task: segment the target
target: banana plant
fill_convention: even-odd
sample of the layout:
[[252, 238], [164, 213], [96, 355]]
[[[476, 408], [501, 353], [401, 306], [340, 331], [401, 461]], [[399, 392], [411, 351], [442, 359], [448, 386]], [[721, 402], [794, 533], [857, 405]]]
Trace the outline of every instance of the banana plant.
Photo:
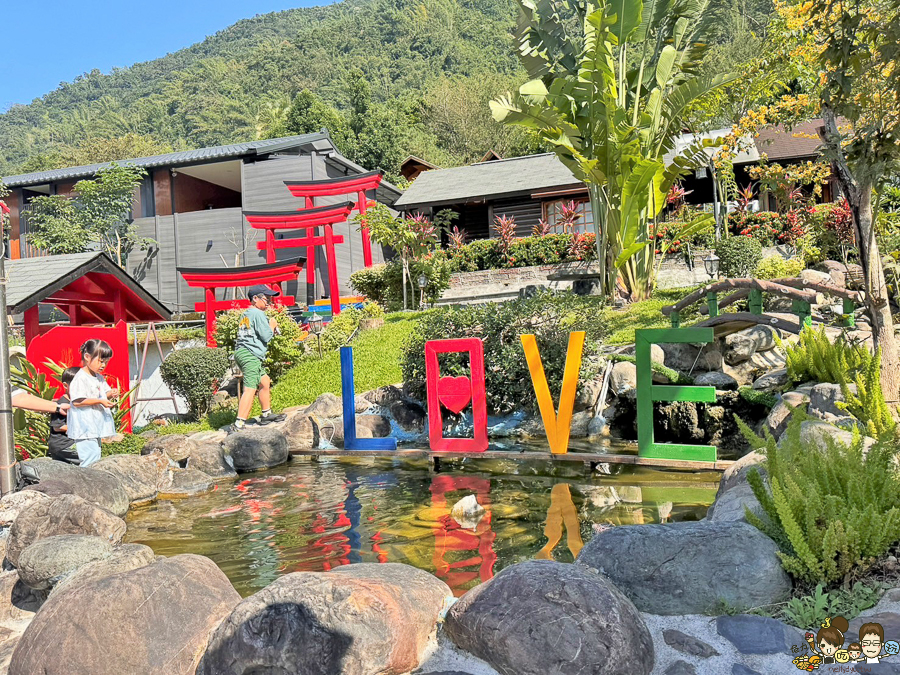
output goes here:
[[[705, 13], [709, 0], [559, 0], [519, 0], [518, 52], [530, 78], [514, 95], [505, 95], [491, 102], [492, 115], [499, 122], [526, 127], [538, 134], [577, 178], [587, 185], [592, 209], [601, 277], [607, 295], [612, 297], [620, 273], [634, 300], [648, 296], [654, 281], [653, 249], [649, 226], [663, 208], [668, 190], [680, 177], [709, 161], [706, 149], [718, 143], [704, 138], [675, 153], [686, 113], [700, 99], [737, 78], [734, 74], [700, 76], [699, 66], [707, 47], [703, 39], [709, 28]], [[708, 226], [707, 220], [687, 227]]]

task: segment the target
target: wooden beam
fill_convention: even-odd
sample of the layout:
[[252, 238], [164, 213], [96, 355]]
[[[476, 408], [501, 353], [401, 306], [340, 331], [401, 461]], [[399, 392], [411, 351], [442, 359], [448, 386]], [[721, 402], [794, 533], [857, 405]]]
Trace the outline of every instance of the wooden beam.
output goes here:
[[460, 452], [434, 451], [425, 449], [370, 450], [310, 449], [306, 450], [290, 450], [292, 455], [297, 456], [350, 458], [351, 457], [379, 457], [389, 459], [431, 459], [438, 458], [442, 460], [461, 459], [504, 459], [514, 461], [533, 461], [578, 462], [590, 464], [607, 463], [694, 470], [723, 471], [735, 462], [727, 460], [718, 460], [714, 462], [645, 458], [628, 454], [570, 452], [561, 454], [534, 451], [518, 452], [490, 450], [482, 452]]
[[694, 325], [698, 327], [714, 327], [717, 337], [742, 330], [753, 325], [766, 325], [795, 334], [799, 333], [801, 327], [800, 323], [769, 314], [756, 315], [746, 312], [724, 314], [704, 320]]
[[772, 281], [747, 278], [728, 279], [704, 286], [694, 291], [677, 303], [662, 308], [662, 313], [667, 316], [673, 311], [680, 311], [707, 297], [707, 293], [725, 291], [737, 289], [754, 289], [792, 299], [811, 303], [815, 303], [815, 292], [796, 289]]
[[24, 329], [26, 348], [33, 338], [37, 337], [40, 333], [39, 314], [39, 306], [37, 304], [25, 310], [24, 315]]

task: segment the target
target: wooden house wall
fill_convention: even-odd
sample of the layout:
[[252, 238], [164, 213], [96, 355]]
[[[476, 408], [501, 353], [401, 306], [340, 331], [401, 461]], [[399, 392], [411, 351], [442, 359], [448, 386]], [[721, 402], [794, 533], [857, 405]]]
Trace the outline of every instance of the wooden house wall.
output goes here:
[[500, 216], [515, 217], [516, 237], [530, 236], [533, 228], [542, 219], [542, 206], [541, 201], [525, 197], [504, 200], [498, 200], [492, 204], [492, 219], [491, 236], [496, 237], [493, 227], [494, 219]]

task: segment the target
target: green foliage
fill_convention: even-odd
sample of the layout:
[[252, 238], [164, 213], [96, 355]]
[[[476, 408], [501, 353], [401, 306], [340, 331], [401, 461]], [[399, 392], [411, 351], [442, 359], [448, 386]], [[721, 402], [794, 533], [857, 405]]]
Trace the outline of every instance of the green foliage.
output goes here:
[[[354, 370], [356, 392], [360, 393], [390, 384], [400, 383], [403, 379], [400, 367], [402, 346], [415, 327], [416, 319], [413, 313], [387, 315], [385, 325], [377, 329], [361, 332], [353, 342]], [[322, 393], [330, 392], [340, 396], [341, 386], [339, 352], [326, 353], [323, 359], [307, 357], [286, 374], [273, 390], [273, 405], [276, 409], [312, 403]]]
[[825, 326], [821, 325], [818, 329], [806, 325], [800, 333], [798, 342], [792, 345], [782, 345], [785, 349], [788, 378], [793, 383], [812, 381], [827, 383], [846, 384], [858, 372], [865, 369], [873, 357], [863, 345], [850, 343], [842, 336], [833, 342], [827, 336]]
[[[667, 378], [669, 382], [673, 384], [686, 385], [692, 384], [694, 380], [689, 376], [669, 368], [652, 360], [651, 367], [652, 372], [659, 374]], [[608, 357], [611, 362], [626, 362], [636, 364], [636, 359], [634, 356], [619, 354], [612, 354]]]
[[[536, 335], [551, 392], [560, 390], [567, 349], [569, 331], [583, 330], [587, 333], [581, 375], [582, 379], [592, 376], [596, 367], [588, 357], [596, 351], [597, 341], [605, 335], [606, 330], [597, 311], [597, 299], [544, 291], [531, 298], [508, 301], [503, 303], [441, 308], [425, 315], [404, 347], [402, 361], [403, 380], [412, 396], [425, 400], [425, 343], [430, 340], [453, 338], [476, 337], [483, 341], [486, 377], [486, 396], [489, 410], [499, 414], [521, 409], [536, 409], [536, 401], [519, 334], [528, 333]], [[470, 373], [465, 355], [447, 355], [441, 359], [441, 374], [446, 375], [461, 375]]]
[[190, 417], [197, 419], [208, 413], [212, 398], [229, 366], [228, 353], [222, 348], [213, 349], [205, 347], [198, 348], [188, 348], [171, 352], [161, 365], [160, 372], [165, 383], [173, 392], [181, 396], [187, 401]]
[[137, 226], [129, 221], [134, 201], [134, 193], [145, 173], [143, 169], [131, 166], [113, 165], [98, 171], [95, 179], [82, 180], [75, 184], [72, 198], [58, 195], [36, 197], [33, 201], [29, 220], [31, 243], [54, 254], [85, 252], [95, 241], [121, 267], [125, 267], [129, 255], [134, 248], [145, 249], [154, 241], [137, 236]]
[[747, 385], [739, 387], [738, 392], [741, 398], [752, 405], [759, 405], [771, 409], [777, 404], [778, 400], [777, 396], [773, 393], [756, 390]]
[[742, 236], [723, 237], [716, 245], [715, 252], [720, 259], [719, 272], [721, 276], [731, 278], [742, 278], [749, 277], [757, 267], [762, 259], [762, 247], [759, 241], [750, 237]]
[[[296, 95], [287, 113], [285, 135], [298, 135], [315, 133], [324, 128], [328, 129], [332, 138], [339, 148], [344, 149], [349, 147], [351, 136], [351, 131], [347, 119], [339, 112], [308, 89], [304, 89]], [[280, 135], [276, 133], [273, 137]]]
[[140, 454], [148, 439], [139, 435], [133, 434], [124, 434], [124, 438], [122, 441], [110, 443], [101, 443], [101, 452], [102, 456], [106, 456], [120, 454]]
[[823, 583], [817, 584], [813, 592], [809, 594], [793, 598], [781, 608], [778, 617], [797, 627], [804, 629], [822, 625], [826, 618], [841, 616], [851, 620], [865, 610], [875, 606], [885, 591], [881, 584], [857, 582], [848, 588], [839, 588], [826, 593]]
[[596, 260], [596, 253], [593, 247], [593, 234], [580, 236], [590, 239], [583, 254], [579, 255], [578, 248], [572, 245], [580, 235], [566, 234], [550, 234], [542, 236], [517, 237], [510, 245], [508, 257], [503, 255], [498, 238], [475, 240], [456, 249], [448, 250], [450, 270], [454, 272], [463, 272], [545, 265], [582, 260]]
[[762, 507], [762, 515], [745, 510], [747, 520], [774, 540], [779, 549], [778, 555], [786, 571], [799, 580], [811, 584], [835, 584], [861, 572], [900, 540], [900, 479], [893, 467], [893, 449], [880, 442], [863, 454], [861, 436], [856, 432], [849, 448], [828, 438], [826, 448], [801, 440], [800, 427], [806, 417], [800, 409], [793, 414], [785, 435], [778, 443], [769, 435], [764, 439], [757, 436], [738, 418], [738, 425], [752, 446], [766, 455], [766, 479], [754, 468], [747, 476], [754, 494]]
[[[304, 351], [297, 345], [302, 332], [299, 324], [293, 320], [284, 307], [278, 306], [270, 306], [264, 311], [267, 317], [276, 319], [280, 331], [273, 336], [268, 344], [264, 367], [271, 378], [276, 381], [302, 357]], [[230, 352], [234, 352], [240, 317], [244, 310], [239, 309], [226, 312], [217, 317], [215, 337], [218, 346]]]
[[865, 365], [855, 374], [854, 381], [856, 388], [856, 392], [852, 391], [846, 382], [841, 382], [842, 393], [846, 401], [841, 407], [865, 424], [867, 435], [880, 439], [890, 439], [895, 437], [897, 433], [897, 425], [890, 408], [886, 402], [880, 379], [880, 349], [874, 357], [870, 357]]
[[752, 277], [762, 279], [783, 279], [797, 276], [805, 267], [804, 261], [796, 256], [785, 260], [782, 256], [777, 255], [766, 256], [758, 263]]
[[[14, 440], [18, 459], [46, 456], [48, 451], [49, 418], [47, 414], [19, 409], [13, 409]], [[54, 400], [57, 387], [49, 384], [46, 375], [38, 372], [35, 366], [25, 358], [16, 358], [10, 364], [10, 381], [13, 387], [17, 387], [46, 400]]]
[[[383, 264], [361, 269], [352, 273], [350, 277], [350, 286], [359, 293], [393, 311], [401, 309], [403, 304], [403, 278], [402, 263], [396, 259]], [[435, 303], [450, 285], [451, 267], [444, 252], [439, 251], [410, 264], [410, 278], [418, 284], [419, 275], [424, 274], [426, 278], [425, 293], [426, 302]], [[418, 286], [413, 297], [418, 299]]]
[[[604, 342], [610, 345], [626, 345], [634, 343], [635, 328], [661, 328], [670, 327], [670, 319], [662, 314], [662, 308], [680, 300], [694, 288], [674, 288], [672, 289], [656, 289], [649, 299], [628, 304], [621, 308], [607, 307], [600, 309], [600, 319], [609, 332]], [[699, 305], [694, 305], [682, 313], [682, 321], [686, 323], [694, 318]]]

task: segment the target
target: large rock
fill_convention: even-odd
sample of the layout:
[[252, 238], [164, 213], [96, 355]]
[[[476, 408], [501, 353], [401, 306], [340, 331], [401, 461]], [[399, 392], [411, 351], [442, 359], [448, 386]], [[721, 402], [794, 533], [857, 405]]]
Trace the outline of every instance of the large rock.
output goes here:
[[721, 370], [724, 363], [722, 353], [716, 344], [706, 344], [696, 345], [688, 343], [668, 343], [660, 345], [664, 352], [666, 366], [676, 370], [687, 373], [698, 371], [712, 371]]
[[650, 674], [654, 664], [653, 642], [645, 624], [632, 603], [608, 580], [580, 566], [550, 561], [530, 561], [507, 567], [492, 579], [467, 592], [451, 609], [444, 624], [444, 632], [456, 645], [486, 661], [499, 672], [520, 675], [545, 675], [549, 673]]
[[123, 572], [130, 571], [153, 563], [156, 559], [156, 555], [150, 547], [140, 544], [124, 544], [114, 548], [110, 554], [105, 557], [83, 565], [57, 583], [50, 594], [59, 593], [70, 585], [85, 583]]
[[717, 495], [714, 502], [707, 511], [706, 520], [712, 522], [747, 522], [745, 508], [758, 514], [761, 510], [759, 503], [754, 494], [749, 482], [744, 481], [730, 489]]
[[19, 557], [17, 567], [21, 580], [28, 586], [37, 590], [49, 590], [63, 577], [73, 572], [84, 565], [110, 555], [113, 547], [107, 540], [92, 535], [57, 535], [38, 540], [23, 550]]
[[802, 281], [809, 283], [832, 284], [832, 278], [829, 273], [811, 269], [805, 269], [800, 272], [799, 276]]
[[819, 383], [812, 387], [809, 398], [808, 414], [823, 419], [830, 419], [829, 416], [838, 417], [843, 417], [847, 415], [847, 411], [840, 408], [838, 404], [846, 402], [840, 385], [831, 383]]
[[324, 393], [319, 396], [310, 406], [306, 408], [304, 414], [308, 416], [313, 416], [321, 418], [328, 418], [338, 416], [342, 414], [342, 399], [334, 394], [330, 393]]
[[754, 615], [722, 615], [715, 620], [718, 634], [728, 640], [742, 654], [754, 655], [771, 654], [790, 654], [794, 645], [801, 645], [805, 642], [802, 634], [797, 630], [773, 618]]
[[384, 438], [390, 436], [391, 430], [391, 425], [389, 419], [381, 415], [367, 414], [365, 415], [356, 415], [356, 430], [358, 438]]
[[157, 496], [161, 487], [170, 481], [168, 460], [160, 454], [141, 455], [119, 454], [103, 458], [94, 464], [91, 468], [108, 473], [116, 477], [132, 503], [147, 503], [153, 501]]
[[746, 473], [754, 466], [758, 467], [765, 462], [765, 455], [755, 451], [747, 454], [736, 461], [724, 471], [720, 480], [718, 492], [720, 494], [742, 483], [746, 482]]
[[425, 409], [416, 402], [407, 400], [393, 402], [388, 408], [393, 418], [404, 431], [420, 432], [424, 430], [427, 415]]
[[775, 347], [777, 334], [774, 328], [764, 325], [758, 325], [727, 335], [724, 339], [725, 346], [723, 355], [725, 362], [732, 366], [749, 359], [757, 352], [767, 351]]
[[0, 572], [0, 624], [6, 624], [16, 622], [30, 621], [44, 601], [44, 594], [31, 589], [21, 581], [17, 571]]
[[190, 455], [192, 450], [196, 447], [196, 442], [187, 436], [178, 434], [165, 434], [154, 438], [147, 442], [142, 449], [142, 454], [155, 454], [162, 453], [175, 462], [183, 465], [187, 460]]
[[694, 383], [697, 385], [712, 386], [718, 390], [733, 391], [738, 389], [738, 383], [734, 378], [727, 374], [722, 372], [713, 371], [699, 374], [695, 379]]
[[212, 631], [241, 599], [225, 576], [210, 559], [194, 555], [177, 555], [140, 568], [69, 586], [51, 595], [25, 631], [13, 655], [9, 675], [59, 674], [72, 675], [160, 675], [192, 675]]
[[625, 361], [615, 363], [610, 373], [610, 389], [615, 396], [623, 396], [636, 390], [636, 365]]
[[451, 590], [436, 577], [410, 566], [388, 563], [384, 564], [357, 564], [322, 573], [306, 572], [285, 575], [257, 593], [243, 600], [215, 631], [197, 671], [198, 675], [242, 675], [246, 673], [302, 673], [306, 675], [361, 675], [371, 673], [399, 674], [415, 669], [444, 605], [452, 598]]
[[221, 442], [198, 443], [196, 448], [192, 450], [188, 458], [186, 468], [199, 471], [218, 481], [235, 478], [237, 474], [233, 466], [230, 462], [231, 458], [225, 455]]
[[398, 386], [392, 385], [387, 385], [360, 395], [375, 405], [384, 408], [388, 408], [392, 403], [406, 399], [403, 392]]
[[201, 471], [194, 469], [173, 469], [171, 482], [160, 490], [159, 499], [175, 499], [192, 497], [211, 492], [215, 489], [215, 479]]
[[792, 586], [777, 557], [775, 543], [757, 529], [745, 523], [679, 522], [665, 525], [622, 526], [600, 532], [581, 551], [576, 562], [603, 573], [644, 612], [664, 615], [713, 613], [724, 604], [732, 608], [744, 609], [783, 602], [789, 597]]
[[[853, 433], [844, 429], [840, 429], [826, 422], [818, 420], [806, 420], [801, 423], [800, 430], [800, 442], [811, 444], [822, 449], [828, 448], [832, 443], [849, 447], [853, 440]], [[862, 437], [862, 448], [864, 455], [877, 442], [874, 438]]]
[[319, 425], [311, 416], [304, 414], [298, 414], [289, 418], [283, 426], [282, 431], [286, 436], [290, 450], [295, 451], [309, 450], [319, 447]]
[[781, 390], [789, 383], [788, 373], [786, 368], [781, 368], [771, 371], [757, 378], [753, 383], [752, 388], [757, 391], [772, 392]]
[[37, 475], [40, 482], [27, 488], [55, 496], [62, 494], [73, 494], [118, 516], [122, 516], [127, 512], [130, 502], [128, 495], [117, 478], [108, 472], [100, 471], [90, 467], [86, 468], [47, 458], [38, 458], [22, 462], [23, 466]]
[[22, 490], [22, 491], [6, 494], [0, 500], [0, 527], [10, 527], [20, 513], [35, 503], [52, 499], [49, 495], [33, 490]]
[[229, 453], [238, 472], [251, 471], [277, 466], [289, 460], [288, 440], [280, 430], [265, 427], [260, 429], [249, 429], [237, 432], [228, 436], [224, 442], [224, 450]]
[[755, 352], [748, 360], [742, 361], [734, 365], [724, 364], [721, 370], [735, 378], [739, 385], [748, 385], [755, 381], [760, 375], [785, 366], [785, 359], [781, 350], [773, 349], [765, 352]]
[[21, 513], [12, 526], [6, 558], [14, 565], [18, 565], [19, 555], [30, 545], [43, 538], [65, 534], [96, 535], [111, 544], [118, 544], [126, 532], [126, 524], [122, 519], [74, 495], [63, 495], [44, 502], [38, 502]]
[[778, 439], [786, 430], [790, 420], [793, 410], [805, 405], [809, 400], [808, 394], [798, 391], [792, 391], [784, 394], [781, 399], [771, 410], [766, 418], [764, 427], [774, 438]]

